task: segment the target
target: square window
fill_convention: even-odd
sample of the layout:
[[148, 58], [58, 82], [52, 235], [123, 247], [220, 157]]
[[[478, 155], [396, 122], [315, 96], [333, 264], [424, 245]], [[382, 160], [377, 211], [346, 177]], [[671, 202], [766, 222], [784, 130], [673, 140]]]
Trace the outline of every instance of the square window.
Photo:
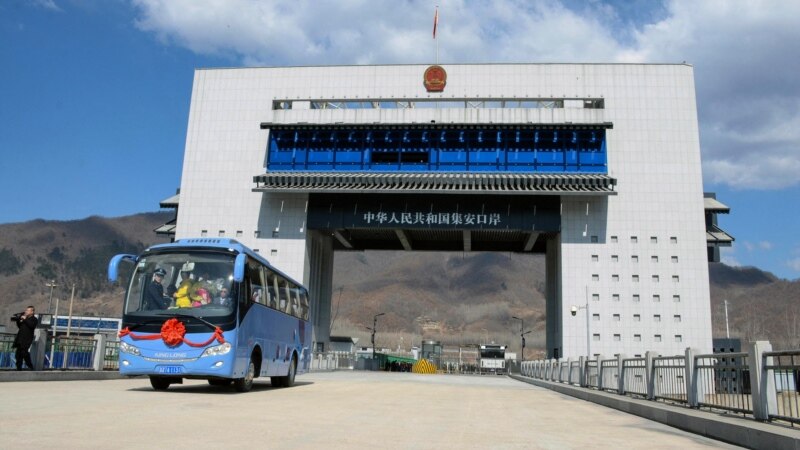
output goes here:
[[654, 335], [654, 341], [657, 342], [661, 342], [662, 340], [662, 339], [661, 335]]
[[593, 334], [593, 341], [600, 341], [600, 334], [596, 333], [597, 334]]
[[208, 232], [206, 231], [208, 230], [201, 230], [201, 237], [206, 237]]
[[675, 335], [675, 342], [682, 342], [682, 335]]
[[638, 243], [638, 237], [636, 236], [631, 236], [630, 241], [631, 239], [631, 243], [635, 244]]
[[641, 342], [641, 335], [639, 334], [634, 334], [634, 341], [637, 342]]
[[660, 296], [661, 295], [655, 294], [652, 297], [653, 302], [659, 302], [661, 301]]
[[632, 282], [638, 283], [639, 281], [639, 275], [632, 275]]
[[631, 258], [632, 263], [638, 263], [638, 256], [636, 255], [632, 255]]
[[619, 275], [617, 274], [613, 274], [612, 277], [612, 281], [617, 282], [619, 281]]
[[679, 261], [679, 260], [678, 256], [671, 256], [671, 259], [672, 263], [678, 263]]
[[616, 236], [611, 236], [611, 243], [617, 243], [618, 241], [618, 237]]
[[633, 319], [636, 323], [637, 322], [641, 321], [641, 315], [639, 314], [635, 314], [633, 315]]
[[621, 341], [621, 335], [619, 334], [614, 334], [614, 341]]
[[592, 274], [592, 281], [599, 281], [599, 274]]
[[592, 300], [595, 301], [599, 301], [599, 294], [592, 294]]
[[652, 256], [651, 257], [651, 262], [654, 263], [658, 263], [659, 259], [658, 256], [654, 255]]
[[598, 241], [598, 236], [591, 236], [590, 239], [591, 243], [597, 243]]
[[675, 315], [673, 316], [674, 318], [674, 322], [678, 323], [682, 321], [681, 316], [679, 315]]
[[615, 302], [619, 302], [620, 300], [620, 295], [618, 294], [612, 294], [612, 300]]
[[259, 230], [255, 230], [254, 232], [254, 236], [255, 238], [259, 238], [260, 236], [260, 232]]
[[272, 237], [274, 238], [278, 238], [279, 236], [279, 231], [280, 230], [276, 229], [272, 231]]
[[680, 295], [673, 295], [673, 302], [675, 302], [677, 303], [681, 301]]
[[675, 282], [679, 282], [679, 276], [677, 275], [673, 275], [672, 277], [672, 281]]
[[600, 314], [595, 314], [597, 313], [593, 314], [592, 313], [592, 317], [593, 321], [600, 321]]
[[599, 260], [599, 256], [597, 255], [591, 255], [591, 258], [592, 262], [598, 262]]
[[650, 239], [651, 244], [657, 244], [658, 241], [656, 236], [651, 236]]
[[670, 242], [673, 244], [677, 244], [678, 240], [677, 237], [673, 237], [675, 236], [671, 237], [670, 238]]
[[614, 319], [612, 320], [617, 322], [621, 320], [620, 314], [613, 314], [612, 318]]
[[270, 254], [272, 256], [277, 256], [278, 252], [278, 250], [276, 249], [271, 249]]
[[236, 233], [236, 237], [239, 238], [243, 236], [243, 231], [241, 230], [237, 230]]
[[660, 322], [661, 320], [661, 315], [657, 314], [653, 316], [654, 323], [655, 322]]
[[611, 257], [611, 261], [614, 262], [618, 262], [618, 258], [619, 259], [618, 255], [612, 255]]
[[632, 298], [633, 302], [639, 302], [640, 300], [640, 295], [638, 294], [634, 294]]
[[652, 275], [652, 282], [657, 283], [661, 280], [660, 279], [659, 275]]
[[225, 231], [223, 230], [219, 230], [218, 233], [218, 237], [224, 237], [225, 235]]

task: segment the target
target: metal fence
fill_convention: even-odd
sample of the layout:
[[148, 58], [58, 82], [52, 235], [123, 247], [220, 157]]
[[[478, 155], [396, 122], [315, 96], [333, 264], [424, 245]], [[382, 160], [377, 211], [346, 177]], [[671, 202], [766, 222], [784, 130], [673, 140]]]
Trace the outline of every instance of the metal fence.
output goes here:
[[103, 360], [103, 370], [119, 370], [119, 341], [111, 340], [105, 340], [105, 346]]
[[598, 360], [585, 360], [585, 382], [588, 387], [598, 388], [599, 384], [598, 383], [599, 379], [598, 374]]
[[774, 398], [767, 399], [774, 407], [769, 414], [769, 418], [789, 421], [793, 426], [800, 423], [800, 398], [798, 394], [798, 385], [800, 385], [800, 350], [792, 351], [770, 352], [763, 352], [763, 368], [768, 374], [774, 384]]
[[76, 337], [56, 336], [45, 358], [45, 368], [50, 369], [79, 369], [88, 370], [93, 369], [94, 355], [96, 348], [97, 342], [94, 338]]
[[654, 397], [657, 399], [683, 403], [688, 402], [686, 381], [685, 379], [686, 371], [685, 358], [680, 356], [668, 357], [659, 357], [653, 358], [654, 381]]
[[618, 380], [619, 374], [618, 359], [610, 359], [608, 360], [602, 360], [599, 362], [600, 366], [600, 380], [599, 389], [609, 391], [618, 391]]
[[752, 414], [753, 410], [751, 398], [749, 363], [748, 365], [748, 353], [738, 352], [740, 353], [730, 353], [699, 355], [695, 356], [695, 363], [694, 367], [697, 386], [697, 402], [698, 406], [737, 412], [745, 414]]
[[645, 358], [626, 358], [622, 360], [623, 364], [622, 372], [623, 374], [623, 394], [629, 394], [643, 397], [647, 397], [647, 371]]
[[16, 335], [11, 333], [0, 333], [0, 370], [4, 370], [15, 369], [15, 349], [11, 348]]

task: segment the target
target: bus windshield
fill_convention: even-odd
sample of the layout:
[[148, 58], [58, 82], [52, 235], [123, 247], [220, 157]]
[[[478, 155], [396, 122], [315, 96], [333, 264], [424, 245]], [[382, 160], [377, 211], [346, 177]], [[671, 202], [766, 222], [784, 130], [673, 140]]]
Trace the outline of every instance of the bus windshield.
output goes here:
[[156, 316], [171, 313], [187, 314], [199, 317], [225, 316], [231, 314], [235, 308], [236, 302], [233, 298], [232, 279], [234, 256], [221, 253], [197, 251], [171, 253], [157, 253], [144, 256], [138, 262], [131, 281], [124, 307], [124, 314], [143, 316]]

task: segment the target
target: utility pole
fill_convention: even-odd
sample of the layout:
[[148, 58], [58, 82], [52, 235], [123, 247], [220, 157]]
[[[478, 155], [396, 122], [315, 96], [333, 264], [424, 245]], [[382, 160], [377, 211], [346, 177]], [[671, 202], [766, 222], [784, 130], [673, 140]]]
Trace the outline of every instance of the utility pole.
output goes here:
[[372, 331], [371, 337], [371, 341], [373, 350], [373, 356], [372, 354], [373, 361], [376, 357], [375, 337], [376, 333], [377, 318], [386, 314], [384, 313], [380, 313], [376, 315], [375, 315], [373, 319], [373, 326], [371, 329], [368, 327], [366, 327]]
[[50, 288], [49, 302], [48, 307], [48, 314], [52, 314], [52, 306], [53, 292], [55, 287], [58, 287], [54, 280], [49, 281], [51, 282], [45, 284], [45, 286]]
[[72, 317], [73, 303], [75, 291], [75, 285], [73, 282], [69, 308], [68, 318], [67, 331], [67, 337], [69, 337], [70, 336], [71, 326]]
[[512, 316], [513, 320], [514, 319], [520, 320], [521, 323], [520, 327], [521, 349], [521, 361], [524, 361], [524, 350], [525, 346], [524, 329], [524, 320], [515, 316]]
[[730, 339], [729, 332], [728, 311], [728, 301], [724, 299], [725, 322], [726, 324], [726, 338]]

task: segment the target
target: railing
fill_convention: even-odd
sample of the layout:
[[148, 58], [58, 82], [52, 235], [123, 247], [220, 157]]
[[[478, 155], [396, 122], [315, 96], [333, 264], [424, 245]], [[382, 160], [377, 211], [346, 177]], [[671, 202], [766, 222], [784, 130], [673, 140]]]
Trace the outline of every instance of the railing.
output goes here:
[[705, 408], [743, 414], [761, 421], [783, 421], [794, 426], [800, 423], [800, 350], [773, 352], [768, 341], [748, 343], [746, 352], [731, 353], [699, 354], [695, 349], [686, 349], [685, 355], [661, 356], [654, 352], [646, 352], [645, 357], [627, 358], [619, 354], [612, 359], [588, 359], [582, 356], [578, 359], [525, 361], [520, 365], [520, 374], [524, 377], [578, 385], [582, 387], [653, 400], [672, 402], [694, 408]]
[[752, 414], [753, 410], [751, 398], [750, 377], [747, 353], [728, 353], [699, 355], [695, 356], [695, 363], [694, 367], [697, 386], [697, 402], [698, 406], [731, 411], [746, 414]]
[[800, 385], [800, 350], [792, 351], [770, 352], [763, 352], [763, 368], [768, 374], [774, 384], [774, 398], [768, 398], [767, 403], [775, 407], [769, 413], [769, 418], [787, 421], [793, 424], [800, 424], [800, 397], [798, 393], [798, 385]]
[[0, 333], [0, 370], [4, 370], [15, 369], [15, 350], [12, 346], [16, 335], [11, 333]]
[[102, 370], [119, 370], [119, 341], [106, 340], [103, 358], [103, 363]]
[[352, 353], [338, 352], [328, 352], [326, 353], [317, 353], [313, 355], [310, 368], [312, 370], [351, 370], [355, 368], [356, 362], [354, 355]]
[[648, 393], [647, 388], [647, 371], [645, 358], [628, 358], [622, 360], [623, 364], [622, 372], [623, 374], [623, 390], [622, 394], [629, 394], [637, 396], [646, 397]]
[[654, 397], [658, 399], [676, 402], [684, 403], [688, 402], [686, 380], [685, 381], [686, 369], [686, 361], [684, 357], [680, 356], [672, 357], [659, 357], [653, 358], [654, 384]]
[[54, 343], [46, 358], [46, 364], [45, 368], [52, 369], [80, 369], [89, 370], [94, 368], [93, 364], [97, 341], [93, 338], [57, 336], [54, 341]]

